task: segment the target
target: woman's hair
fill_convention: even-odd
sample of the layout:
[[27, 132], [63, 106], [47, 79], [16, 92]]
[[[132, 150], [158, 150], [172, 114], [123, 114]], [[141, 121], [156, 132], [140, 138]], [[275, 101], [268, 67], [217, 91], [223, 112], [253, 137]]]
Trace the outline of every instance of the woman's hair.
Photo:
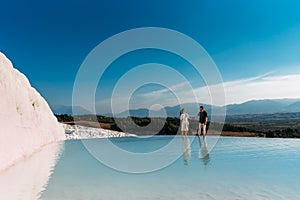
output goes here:
[[182, 108], [180, 111], [180, 117], [181, 115], [182, 113], [183, 115], [183, 111], [186, 109]]

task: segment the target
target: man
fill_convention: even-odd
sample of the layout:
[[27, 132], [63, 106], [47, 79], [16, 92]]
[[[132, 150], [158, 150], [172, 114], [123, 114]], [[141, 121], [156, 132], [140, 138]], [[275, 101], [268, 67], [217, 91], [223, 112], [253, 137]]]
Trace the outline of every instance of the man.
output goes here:
[[[199, 120], [199, 124], [197, 132], [197, 134], [199, 137], [201, 135], [201, 131], [204, 131], [202, 132], [203, 134], [203, 138], [207, 137], [206, 136], [206, 127], [208, 120], [208, 116], [206, 111], [205, 111], [203, 106], [200, 106], [200, 112], [198, 114]], [[200, 135], [199, 135], [199, 131], [200, 131]]]

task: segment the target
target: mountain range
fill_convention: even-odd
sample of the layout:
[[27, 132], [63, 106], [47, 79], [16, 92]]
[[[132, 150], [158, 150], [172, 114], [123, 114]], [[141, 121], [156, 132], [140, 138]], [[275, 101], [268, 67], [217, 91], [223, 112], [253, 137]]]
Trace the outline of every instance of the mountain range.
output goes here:
[[226, 109], [226, 115], [234, 115], [257, 114], [266, 114], [281, 113], [285, 113], [300, 112], [300, 99], [277, 99], [273, 100], [267, 99], [265, 100], [253, 100], [249, 101], [239, 104], [232, 104], [225, 106], [214, 106], [205, 104], [201, 104], [189, 103], [181, 105], [177, 105], [172, 107], [165, 107], [165, 112], [162, 110], [152, 111], [148, 111], [150, 110], [144, 108], [131, 110], [122, 112], [117, 115], [117, 117], [127, 117], [129, 112], [129, 116], [144, 117], [148, 116], [157, 117], [162, 116], [161, 112], [162, 113], [166, 113], [168, 117], [178, 117], [179, 115], [180, 108], [184, 108], [191, 115], [196, 115], [199, 111], [199, 105], [203, 105], [206, 111], [210, 113], [214, 110], [215, 114], [221, 114], [224, 109]]
[[91, 114], [91, 112], [84, 108], [80, 106], [76, 106], [72, 107], [73, 106], [57, 105], [50, 105], [50, 107], [53, 113], [56, 114], [61, 114], [76, 115]]
[[[149, 116], [154, 117], [160, 117], [164, 116], [173, 117], [178, 117], [180, 109], [183, 108], [191, 115], [196, 115], [199, 109], [199, 105], [203, 105], [208, 113], [212, 113], [211, 112], [213, 108], [215, 114], [221, 114], [222, 110], [226, 109], [226, 114], [229, 115], [262, 114], [283, 113], [300, 112], [300, 99], [267, 99], [263, 100], [253, 100], [249, 101], [239, 104], [232, 104], [224, 106], [214, 106], [205, 104], [187, 103], [182, 105], [170, 106], [164, 108], [159, 110], [149, 110], [145, 108], [133, 109], [125, 111], [114, 116], [116, 117], [125, 117], [130, 116], [141, 117], [145, 117]], [[52, 106], [52, 111], [56, 114], [72, 114], [72, 106]], [[79, 106], [75, 106], [73, 110], [74, 110], [76, 115], [91, 114], [91, 112], [86, 109]], [[113, 116], [110, 112], [105, 114], [101, 113], [100, 115], [109, 116]]]

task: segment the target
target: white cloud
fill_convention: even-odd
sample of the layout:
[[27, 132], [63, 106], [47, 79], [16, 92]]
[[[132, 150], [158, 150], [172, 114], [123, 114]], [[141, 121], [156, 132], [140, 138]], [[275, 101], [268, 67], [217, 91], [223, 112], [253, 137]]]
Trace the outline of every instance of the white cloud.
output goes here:
[[166, 88], [154, 91], [148, 93], [140, 94], [141, 97], [150, 98], [160, 96], [170, 92], [171, 91], [179, 90], [184, 88], [185, 86], [186, 88], [187, 82], [183, 82], [178, 84], [177, 84], [169, 88]]
[[[163, 106], [173, 106], [178, 104], [178, 100], [179, 99], [181, 103], [191, 103], [197, 101], [202, 103], [218, 105], [240, 103], [251, 100], [266, 99], [295, 98], [300, 98], [300, 74], [286, 75], [281, 75], [275, 76], [269, 73], [264, 75], [245, 79], [230, 81], [222, 83], [224, 88], [226, 101], [222, 101], [222, 92], [218, 93], [214, 93], [214, 102], [210, 95], [213, 90], [219, 90], [221, 85], [206, 86], [193, 89], [196, 95], [196, 99], [193, 94], [193, 92], [189, 88], [189, 82], [183, 82], [173, 86], [168, 89], [165, 88], [160, 90], [144, 93], [139, 95], [139, 102], [135, 101], [136, 105], [130, 105], [131, 108], [136, 107], [136, 108], [147, 107], [150, 105], [159, 103]], [[128, 105], [128, 97], [121, 97], [114, 106], [114, 110], [121, 112], [127, 109]], [[171, 89], [175, 93], [178, 99], [170, 97], [170, 91]], [[106, 104], [110, 103], [110, 100], [105, 100]], [[101, 104], [99, 101], [97, 105]]]
[[292, 75], [272, 76], [257, 77], [252, 79], [236, 80], [238, 81], [225, 82], [224, 85], [226, 97], [226, 104], [240, 103], [251, 100], [266, 99], [292, 98], [300, 98], [300, 74], [296, 74]]

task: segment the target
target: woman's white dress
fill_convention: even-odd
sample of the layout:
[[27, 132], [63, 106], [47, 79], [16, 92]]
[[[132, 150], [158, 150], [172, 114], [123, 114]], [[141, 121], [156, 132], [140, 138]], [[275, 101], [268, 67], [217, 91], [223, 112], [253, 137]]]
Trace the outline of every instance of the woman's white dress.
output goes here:
[[181, 131], [188, 131], [189, 127], [189, 120], [188, 122], [189, 115], [186, 113], [182, 114], [181, 114], [180, 118], [181, 122]]

